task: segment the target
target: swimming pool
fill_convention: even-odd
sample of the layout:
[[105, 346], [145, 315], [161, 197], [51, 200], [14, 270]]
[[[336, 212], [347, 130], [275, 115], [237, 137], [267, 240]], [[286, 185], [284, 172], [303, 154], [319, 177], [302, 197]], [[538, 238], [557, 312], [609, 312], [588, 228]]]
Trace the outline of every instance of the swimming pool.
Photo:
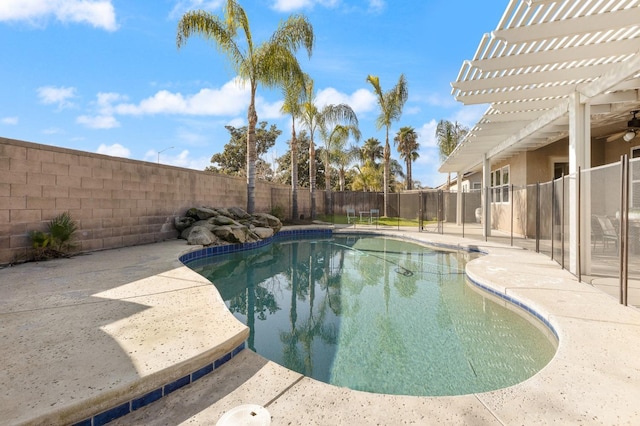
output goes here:
[[211, 257], [188, 265], [214, 283], [233, 314], [250, 328], [248, 343], [250, 349], [288, 368], [324, 382], [353, 389], [379, 393], [427, 396], [468, 394], [502, 388], [526, 380], [546, 365], [555, 352], [555, 344], [543, 327], [533, 320], [493, 302], [491, 296], [465, 282], [464, 266], [474, 253], [437, 250], [405, 241], [371, 236], [335, 235], [331, 238], [284, 240], [254, 250]]

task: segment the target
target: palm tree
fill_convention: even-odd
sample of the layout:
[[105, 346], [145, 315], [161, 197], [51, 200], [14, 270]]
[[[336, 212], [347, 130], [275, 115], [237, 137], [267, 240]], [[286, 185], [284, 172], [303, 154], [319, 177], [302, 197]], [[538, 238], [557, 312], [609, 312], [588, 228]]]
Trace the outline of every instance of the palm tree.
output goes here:
[[380, 191], [382, 186], [382, 174], [380, 173], [379, 166], [366, 160], [364, 165], [355, 167], [355, 174], [352, 179], [351, 188], [353, 191], [374, 192]]
[[394, 143], [397, 145], [397, 149], [400, 154], [401, 159], [405, 160], [406, 168], [406, 179], [407, 183], [406, 187], [407, 191], [412, 189], [412, 162], [416, 160], [419, 156], [418, 152], [419, 144], [417, 140], [418, 136], [414, 128], [407, 126], [401, 127], [394, 139]]
[[390, 158], [389, 129], [392, 122], [398, 120], [401, 116], [403, 107], [408, 98], [408, 89], [406, 80], [403, 74], [401, 74], [397, 84], [390, 90], [386, 92], [382, 91], [378, 77], [369, 75], [366, 80], [372, 85], [377, 96], [377, 100], [380, 108], [380, 114], [376, 120], [376, 125], [379, 131], [384, 126], [386, 129], [386, 135], [384, 151], [384, 173], [383, 181], [384, 203], [384, 216], [387, 216], [387, 210], [388, 192], [390, 173]]
[[289, 81], [283, 86], [284, 101], [280, 111], [290, 114], [292, 119], [292, 135], [290, 143], [291, 161], [291, 183], [292, 205], [292, 220], [298, 219], [298, 202], [297, 198], [298, 178], [298, 143], [296, 135], [295, 123], [297, 118], [302, 114], [302, 105], [305, 95], [305, 85], [311, 79], [305, 73], [303, 81], [296, 79]]
[[[453, 123], [447, 120], [440, 120], [437, 125], [435, 132], [436, 142], [439, 149], [440, 158], [443, 162], [453, 152], [460, 141], [465, 137], [468, 132], [468, 128], [460, 124], [456, 121]], [[448, 177], [447, 185], [450, 186], [450, 174], [449, 172]]]
[[306, 96], [305, 101], [302, 106], [302, 113], [300, 120], [309, 132], [310, 137], [309, 152], [309, 171], [311, 219], [315, 219], [316, 213], [315, 191], [316, 187], [315, 150], [314, 136], [316, 130], [328, 129], [338, 124], [353, 125], [358, 125], [357, 117], [351, 108], [347, 104], [332, 105], [334, 104], [327, 105], [320, 110], [313, 102], [313, 81], [306, 85]]
[[343, 147], [334, 151], [333, 155], [334, 163], [337, 166], [339, 179], [339, 187], [340, 191], [345, 191], [347, 173], [347, 169], [352, 162], [360, 158], [361, 152], [360, 148], [356, 146], [351, 146], [350, 148], [346, 149]]
[[348, 114], [355, 123], [346, 125], [338, 124], [334, 126], [331, 130], [325, 126], [320, 126], [320, 133], [325, 145], [325, 189], [327, 194], [325, 208], [325, 213], [328, 214], [331, 212], [332, 201], [331, 196], [331, 169], [332, 157], [335, 157], [336, 151], [341, 152], [350, 135], [357, 141], [360, 139], [360, 133], [357, 122], [357, 118], [355, 114], [349, 106], [345, 105], [351, 112]]
[[362, 165], [368, 161], [372, 163], [372, 164], [376, 164], [376, 160], [383, 159], [384, 150], [379, 140], [375, 138], [368, 138], [364, 143], [361, 149], [361, 157]]
[[[303, 73], [294, 53], [301, 47], [305, 48], [310, 57], [314, 43], [313, 25], [302, 15], [293, 15], [281, 23], [268, 41], [255, 46], [250, 29], [249, 20], [244, 10], [236, 0], [227, 0], [222, 18], [203, 10], [186, 12], [179, 21], [177, 31], [177, 47], [181, 48], [191, 35], [195, 34], [216, 43], [218, 49], [227, 56], [230, 64], [239, 77], [250, 85], [250, 101], [248, 109], [247, 156], [247, 211], [252, 214], [255, 209], [256, 146], [255, 129], [258, 119], [255, 107], [255, 96], [259, 83], [269, 87], [282, 87], [286, 82], [296, 79], [303, 80]], [[244, 33], [244, 39], [237, 40], [239, 29]]]

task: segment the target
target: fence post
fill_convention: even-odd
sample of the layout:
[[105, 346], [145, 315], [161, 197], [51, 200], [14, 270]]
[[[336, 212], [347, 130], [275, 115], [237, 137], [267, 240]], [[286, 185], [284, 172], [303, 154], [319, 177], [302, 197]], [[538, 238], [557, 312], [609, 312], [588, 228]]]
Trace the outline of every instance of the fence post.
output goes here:
[[418, 232], [422, 232], [423, 228], [423, 195], [422, 190], [419, 191], [418, 204], [419, 202], [418, 209]]
[[540, 208], [541, 210], [540, 201], [541, 203], [540, 196], [540, 184], [541, 183], [537, 182], [536, 187], [536, 225], [535, 223], [536, 229], [536, 253], [540, 253]]
[[621, 156], [621, 190], [620, 223], [619, 253], [620, 263], [620, 303], [627, 306], [628, 300], [628, 232], [629, 190], [629, 157], [625, 154]]
[[465, 207], [466, 193], [462, 193], [461, 196], [462, 196], [461, 203], [461, 207], [462, 213], [461, 211], [462, 225], [462, 238], [466, 237], [465, 236], [465, 219], [466, 209]]
[[555, 201], [555, 181], [552, 180], [551, 183], [552, 186], [551, 191], [551, 259], [554, 260], [554, 248], [555, 234], [554, 236], [555, 230], [555, 226], [554, 222], [555, 218], [555, 208], [556, 210]]
[[510, 245], [513, 246], [513, 240], [514, 210], [514, 195], [513, 190], [514, 186], [512, 183], [510, 186], [510, 194], [511, 208], [510, 239]]
[[577, 181], [576, 183], [578, 199], [577, 210], [577, 233], [578, 231], [577, 239], [577, 267], [578, 281], [581, 281], [581, 258], [582, 254], [581, 239], [581, 231], [582, 212], [581, 205], [582, 201], [581, 192], [581, 168], [582, 167], [578, 166], [577, 175]]
[[561, 196], [562, 196], [561, 209], [561, 239], [561, 260], [562, 268], [565, 269], [565, 210], [565, 176], [563, 172], [562, 179], [562, 188], [561, 186], [562, 191]]

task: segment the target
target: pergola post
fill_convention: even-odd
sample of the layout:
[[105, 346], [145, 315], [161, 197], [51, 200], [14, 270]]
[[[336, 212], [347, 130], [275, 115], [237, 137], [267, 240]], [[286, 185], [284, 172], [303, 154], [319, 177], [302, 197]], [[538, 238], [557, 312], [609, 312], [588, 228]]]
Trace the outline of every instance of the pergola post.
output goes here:
[[[578, 192], [577, 175], [579, 169], [588, 169], [591, 165], [591, 154], [590, 105], [581, 101], [581, 94], [577, 92], [570, 96], [569, 113], [569, 171], [570, 175], [569, 186], [569, 269], [573, 274], [578, 275], [578, 257], [580, 253], [582, 265], [588, 265], [590, 252], [589, 245], [583, 244], [589, 242], [586, 234], [591, 224], [584, 218], [590, 218], [590, 202], [583, 200], [582, 210], [579, 209], [580, 196]], [[582, 250], [579, 250], [579, 241], [583, 241]], [[583, 234], [578, 236], [579, 232]]]

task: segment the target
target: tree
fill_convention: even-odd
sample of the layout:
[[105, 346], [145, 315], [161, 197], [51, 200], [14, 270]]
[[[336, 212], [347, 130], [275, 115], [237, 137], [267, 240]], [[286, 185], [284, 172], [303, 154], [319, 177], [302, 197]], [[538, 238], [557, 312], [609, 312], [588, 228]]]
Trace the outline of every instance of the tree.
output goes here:
[[[460, 124], [456, 121], [453, 123], [447, 120], [440, 120], [437, 125], [435, 133], [436, 141], [439, 150], [440, 158], [443, 162], [454, 151], [460, 141], [465, 137], [468, 132], [468, 128]], [[447, 184], [450, 185], [450, 174], [449, 172]]]
[[401, 159], [405, 160], [406, 168], [406, 180], [407, 182], [406, 189], [409, 190], [413, 189], [412, 174], [412, 162], [416, 160], [419, 156], [418, 152], [419, 144], [417, 140], [418, 136], [414, 128], [406, 126], [405, 127], [401, 127], [394, 139], [394, 144], [397, 144], [397, 149], [400, 154]]
[[380, 166], [368, 161], [364, 165], [354, 167], [354, 174], [352, 178], [351, 188], [353, 191], [376, 192], [381, 190], [382, 186], [382, 175]]
[[[216, 153], [211, 158], [211, 162], [215, 164], [206, 168], [205, 171], [212, 171], [235, 176], [246, 176], [246, 152], [247, 126], [236, 128], [232, 126], [224, 126], [230, 132], [230, 141], [225, 145], [223, 153]], [[256, 151], [258, 159], [256, 167], [263, 169], [268, 165], [260, 157], [273, 147], [277, 138], [282, 132], [273, 124], [267, 129], [268, 122], [259, 122], [259, 127], [255, 130]]]
[[[309, 179], [310, 160], [309, 159], [309, 148], [310, 140], [307, 132], [303, 129], [297, 136], [297, 141], [299, 149], [299, 154], [297, 159], [298, 179], [298, 187], [309, 188], [310, 184]], [[277, 180], [282, 183], [292, 185], [291, 176], [291, 148], [286, 153], [277, 159], [278, 168], [282, 173]], [[314, 169], [321, 183], [324, 177], [324, 165], [317, 159], [315, 159]], [[289, 145], [291, 146], [290, 140]]]
[[368, 161], [373, 164], [377, 164], [376, 160], [380, 160], [384, 158], [384, 149], [381, 144], [379, 140], [375, 138], [368, 138], [365, 142], [361, 149], [361, 156], [360, 158], [363, 165]]
[[407, 177], [403, 172], [402, 165], [395, 159], [391, 159], [390, 164], [390, 177], [389, 184], [391, 188], [394, 188], [394, 192], [400, 192], [402, 189], [402, 183], [397, 178], [404, 179]]
[[292, 220], [298, 219], [298, 200], [297, 196], [298, 182], [298, 145], [295, 126], [296, 120], [302, 113], [302, 104], [305, 98], [306, 86], [310, 80], [309, 76], [305, 74], [303, 81], [296, 79], [287, 82], [283, 87], [284, 102], [280, 110], [286, 114], [290, 114], [292, 119], [292, 126], [291, 139], [289, 144], [290, 148], [291, 195], [292, 205]]
[[383, 92], [380, 85], [379, 77], [370, 75], [366, 79], [373, 87], [376, 95], [378, 104], [380, 108], [380, 114], [376, 120], [376, 126], [379, 131], [382, 127], [386, 127], [386, 134], [384, 152], [384, 176], [383, 181], [384, 203], [384, 216], [387, 216], [387, 209], [388, 193], [390, 174], [390, 156], [389, 129], [392, 122], [398, 120], [401, 116], [403, 107], [408, 98], [408, 89], [406, 80], [403, 74], [401, 74], [397, 84], [389, 91]]
[[[231, 66], [241, 79], [250, 86], [250, 100], [247, 116], [248, 121], [247, 142], [247, 211], [252, 214], [255, 209], [256, 143], [255, 129], [258, 119], [255, 107], [255, 96], [259, 83], [269, 87], [282, 87], [286, 82], [296, 79], [302, 80], [303, 74], [294, 52], [303, 46], [311, 57], [314, 41], [313, 27], [303, 15], [293, 15], [281, 23], [268, 41], [255, 45], [246, 13], [236, 0], [227, 0], [224, 9], [223, 18], [202, 10], [185, 12], [178, 24], [176, 42], [179, 49], [185, 44], [189, 37], [195, 34], [214, 42], [219, 51], [227, 56]], [[244, 38], [240, 41], [237, 36], [240, 29], [244, 34]]]
[[345, 111], [350, 120], [356, 123], [344, 125], [340, 124], [335, 125], [332, 129], [326, 126], [320, 126], [320, 133], [324, 141], [325, 167], [325, 188], [327, 196], [325, 206], [325, 213], [328, 214], [331, 212], [332, 201], [331, 192], [331, 164], [334, 157], [344, 150], [344, 146], [351, 134], [357, 142], [360, 137], [360, 133], [357, 122], [357, 117], [351, 108], [347, 105], [344, 107], [351, 112]]
[[353, 125], [357, 125], [357, 117], [351, 108], [347, 104], [332, 105], [326, 105], [321, 110], [313, 103], [314, 90], [312, 80], [306, 86], [305, 101], [302, 106], [302, 114], [300, 118], [303, 124], [309, 132], [310, 137], [309, 152], [309, 171], [311, 207], [311, 220], [315, 219], [316, 213], [315, 191], [316, 187], [315, 152], [315, 144], [314, 139], [315, 131], [319, 129], [327, 129], [338, 124]]
[[347, 169], [352, 162], [360, 157], [360, 149], [356, 146], [352, 146], [347, 149], [340, 149], [335, 151], [332, 155], [334, 163], [337, 167], [339, 183], [339, 190], [344, 192], [347, 182]]

